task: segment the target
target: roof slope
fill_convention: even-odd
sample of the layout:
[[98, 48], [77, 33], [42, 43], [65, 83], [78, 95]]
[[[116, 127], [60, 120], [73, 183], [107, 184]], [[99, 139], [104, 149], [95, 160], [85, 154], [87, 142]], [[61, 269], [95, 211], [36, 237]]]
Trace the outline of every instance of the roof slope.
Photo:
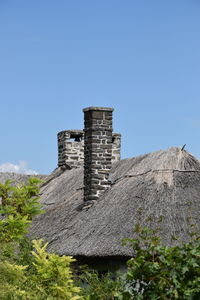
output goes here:
[[167, 150], [163, 150], [129, 159], [123, 160], [114, 164], [110, 176], [112, 183], [111, 188], [105, 192], [101, 199], [92, 205], [83, 204], [83, 168], [63, 171], [59, 169], [50, 176], [42, 188], [42, 196], [41, 200], [45, 208], [45, 213], [39, 216], [34, 220], [30, 234], [34, 238], [43, 238], [49, 242], [49, 250], [64, 254], [76, 256], [132, 256], [132, 250], [121, 245], [121, 239], [133, 236], [133, 226], [138, 220], [141, 209], [141, 222], [145, 223], [146, 218], [152, 218], [152, 225], [159, 216], [164, 216], [162, 226], [162, 237], [166, 243], [171, 244], [171, 235], [178, 235], [183, 240], [187, 240], [187, 219], [191, 213], [194, 221], [200, 229], [200, 162], [187, 152], [177, 148], [171, 148]]
[[32, 177], [36, 177], [41, 179], [44, 180], [46, 179], [47, 175], [29, 175], [16, 173], [6, 172], [0, 172], [0, 182], [5, 183], [6, 180], [11, 180], [15, 182], [16, 183], [20, 183], [27, 182], [28, 180], [28, 178]]

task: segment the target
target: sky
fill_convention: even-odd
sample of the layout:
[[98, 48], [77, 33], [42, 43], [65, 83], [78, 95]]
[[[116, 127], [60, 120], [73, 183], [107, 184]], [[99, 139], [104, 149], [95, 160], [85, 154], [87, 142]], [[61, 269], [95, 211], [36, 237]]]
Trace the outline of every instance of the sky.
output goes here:
[[83, 128], [83, 108], [90, 106], [114, 107], [113, 122], [114, 131], [122, 133], [122, 142], [121, 157], [125, 158], [175, 146], [181, 147], [186, 143], [186, 150], [200, 159], [200, 6], [199, 0], [75, 0], [0, 0], [0, 171], [12, 171], [26, 173], [39, 173], [48, 174], [57, 167], [57, 133], [62, 130]]

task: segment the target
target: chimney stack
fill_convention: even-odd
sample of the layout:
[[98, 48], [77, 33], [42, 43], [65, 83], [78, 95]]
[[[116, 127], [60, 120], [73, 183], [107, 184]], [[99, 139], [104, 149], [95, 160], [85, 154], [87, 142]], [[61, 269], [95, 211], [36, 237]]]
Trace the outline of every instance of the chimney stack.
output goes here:
[[98, 200], [101, 195], [110, 185], [108, 178], [111, 167], [112, 157], [112, 116], [113, 108], [99, 107], [90, 107], [83, 109], [84, 115], [84, 121], [85, 127], [84, 131], [85, 135], [84, 156], [84, 201]]
[[83, 165], [84, 159], [84, 132], [81, 130], [66, 130], [59, 132], [57, 136], [58, 146], [58, 167], [64, 167], [69, 169], [74, 168], [81, 167], [79, 166]]

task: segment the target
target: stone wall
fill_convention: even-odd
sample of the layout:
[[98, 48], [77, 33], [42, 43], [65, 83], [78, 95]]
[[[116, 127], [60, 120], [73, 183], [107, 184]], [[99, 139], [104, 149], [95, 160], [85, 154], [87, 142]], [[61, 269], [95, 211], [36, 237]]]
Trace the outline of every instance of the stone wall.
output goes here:
[[84, 201], [90, 201], [99, 199], [101, 195], [110, 185], [108, 178], [111, 167], [112, 153], [112, 114], [113, 110], [112, 108], [92, 107], [88, 107], [83, 110], [84, 114], [85, 135], [84, 156]]
[[58, 133], [57, 137], [58, 145], [58, 167], [67, 166], [65, 167], [72, 168], [76, 168], [82, 165], [83, 165], [84, 159], [84, 132], [81, 130], [66, 130]]

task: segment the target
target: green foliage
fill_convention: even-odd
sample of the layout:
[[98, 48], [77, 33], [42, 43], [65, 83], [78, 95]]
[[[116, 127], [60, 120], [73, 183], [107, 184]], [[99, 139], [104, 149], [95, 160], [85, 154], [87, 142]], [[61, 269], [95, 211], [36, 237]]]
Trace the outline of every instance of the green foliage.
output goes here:
[[55, 254], [48, 254], [46, 251], [47, 244], [43, 245], [41, 240], [38, 241], [34, 240], [33, 245], [35, 249], [32, 253], [33, 257], [32, 264], [32, 268], [28, 268], [31, 266], [24, 266], [17, 264], [11, 263], [8, 261], [4, 261], [0, 263], [0, 291], [1, 299], [15, 299], [46, 300], [44, 299], [52, 300], [56, 299], [77, 300], [82, 298], [78, 295], [80, 291], [80, 288], [75, 286], [72, 277], [72, 272], [69, 265], [75, 260], [72, 257], [66, 256], [61, 257]]
[[119, 295], [119, 291], [121, 290], [122, 286], [120, 278], [121, 277], [113, 279], [113, 274], [109, 273], [103, 274], [100, 275], [97, 271], [84, 268], [82, 271], [82, 275], [79, 277], [81, 278], [84, 285], [84, 288], [82, 289], [82, 293], [81, 293], [85, 300], [110, 300], [119, 299], [117, 298]]
[[47, 243], [43, 245], [41, 240], [30, 242], [25, 236], [28, 231], [29, 226], [33, 217], [42, 213], [41, 206], [38, 201], [39, 199], [39, 186], [41, 180], [34, 178], [30, 178], [27, 184], [22, 184], [15, 186], [9, 180], [4, 184], [0, 184], [0, 195], [1, 199], [0, 212], [0, 299], [5, 300], [36, 300], [41, 300], [46, 299], [51, 300], [58, 299], [73, 300], [82, 299], [79, 295], [80, 291], [79, 287], [75, 286], [70, 265], [74, 260], [71, 256], [59, 256], [55, 254], [51, 254], [46, 252]]
[[16, 217], [15, 216], [27, 217], [28, 220], [32, 220], [32, 217], [40, 213], [41, 213], [41, 206], [38, 201], [39, 197], [39, 185], [42, 181], [37, 178], [29, 178], [28, 184], [21, 183], [15, 186], [13, 185], [11, 180], [7, 180], [4, 184], [0, 183], [0, 196], [2, 199], [2, 203], [0, 207], [1, 210], [0, 213], [4, 215]]
[[163, 244], [159, 236], [160, 230], [159, 226], [162, 221], [161, 217], [157, 222], [157, 227], [153, 229], [147, 226], [141, 226], [137, 223], [134, 228], [135, 239], [124, 239], [123, 244], [129, 244], [132, 248], [135, 256], [127, 262], [127, 271], [123, 274], [116, 276], [113, 280], [110, 274], [99, 277], [97, 273], [90, 271], [83, 274], [84, 280], [87, 284], [83, 294], [87, 300], [138, 300], [142, 299], [147, 300], [151, 299], [154, 300], [160, 299], [164, 300], [173, 299], [179, 299], [196, 300], [200, 299], [200, 238], [194, 224], [190, 221], [188, 225], [188, 231], [190, 238], [189, 243], [182, 243], [178, 246], [169, 247]]
[[138, 236], [134, 239], [125, 239], [132, 247], [135, 253], [134, 257], [128, 261], [128, 270], [126, 274], [126, 283], [124, 286], [124, 295], [126, 295], [126, 299], [189, 299], [200, 299], [200, 238], [195, 234], [188, 243], [183, 243], [179, 246], [170, 247], [163, 245], [156, 229], [151, 229], [147, 226], [141, 227], [138, 223], [135, 227], [135, 232]]
[[28, 280], [29, 284], [34, 292], [34, 296], [37, 295], [37, 299], [67, 299], [72, 300], [81, 299], [78, 295], [80, 288], [75, 286], [72, 277], [72, 272], [70, 268], [70, 264], [76, 260], [69, 256], [59, 256], [55, 254], [50, 254], [46, 252], [47, 243], [43, 246], [41, 240], [38, 241], [34, 240], [33, 243], [35, 249], [32, 253], [34, 257], [33, 265], [34, 267]]
[[39, 197], [39, 185], [42, 181], [37, 178], [30, 178], [27, 184], [19, 184], [15, 186], [13, 185], [11, 180], [7, 180], [5, 184], [0, 183], [0, 198], [1, 196], [0, 212], [0, 260], [5, 257], [14, 258], [15, 257], [20, 243], [25, 239], [25, 235], [28, 231], [29, 226], [33, 217], [34, 216], [42, 213], [41, 206], [38, 201]]

